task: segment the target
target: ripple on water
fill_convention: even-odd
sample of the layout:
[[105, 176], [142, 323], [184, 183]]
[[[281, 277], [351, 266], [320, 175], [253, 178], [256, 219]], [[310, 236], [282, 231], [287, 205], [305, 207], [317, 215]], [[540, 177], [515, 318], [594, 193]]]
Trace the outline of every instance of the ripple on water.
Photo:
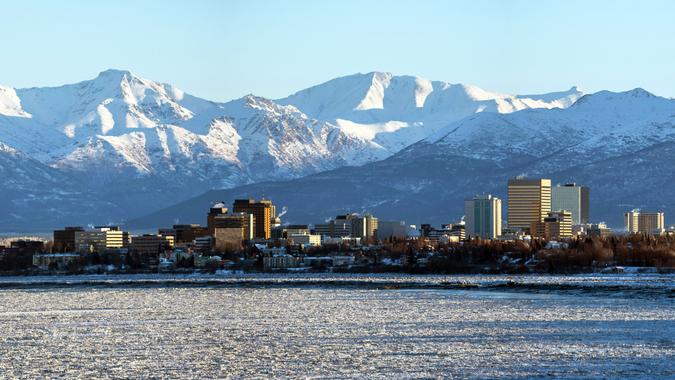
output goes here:
[[300, 287], [150, 287], [112, 288], [83, 286], [64, 289], [8, 289], [0, 294], [0, 372], [5, 377], [43, 378], [48, 377], [154, 377], [196, 379], [215, 377], [366, 377], [370, 378], [451, 377], [512, 378], [517, 377], [618, 377], [669, 378], [675, 373], [675, 315], [672, 299], [610, 298], [606, 297], [432, 289], [376, 289]]

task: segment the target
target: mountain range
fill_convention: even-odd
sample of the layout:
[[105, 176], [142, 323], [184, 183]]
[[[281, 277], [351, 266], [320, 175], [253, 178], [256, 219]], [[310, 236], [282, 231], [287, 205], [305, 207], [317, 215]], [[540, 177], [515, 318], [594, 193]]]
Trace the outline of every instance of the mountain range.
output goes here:
[[622, 93], [601, 92], [587, 96], [577, 89], [538, 95], [512, 95], [489, 92], [477, 87], [376, 72], [341, 77], [276, 100], [249, 95], [223, 104], [195, 97], [169, 85], [143, 79], [127, 71], [106, 70], [93, 79], [61, 87], [17, 89], [0, 86], [0, 188], [5, 199], [0, 204], [0, 228], [14, 230], [48, 228], [73, 224], [125, 223], [135, 229], [182, 222], [201, 222], [210, 201], [265, 196], [288, 208], [287, 221], [319, 222], [334, 214], [349, 211], [371, 211], [385, 218], [402, 218], [412, 221], [446, 222], [461, 215], [462, 199], [479, 192], [491, 192], [503, 196], [505, 179], [518, 174], [548, 176], [557, 181], [575, 181], [590, 185], [595, 215], [611, 222], [628, 206], [671, 208], [661, 195], [674, 191], [670, 150], [673, 141], [675, 102], [638, 89]]

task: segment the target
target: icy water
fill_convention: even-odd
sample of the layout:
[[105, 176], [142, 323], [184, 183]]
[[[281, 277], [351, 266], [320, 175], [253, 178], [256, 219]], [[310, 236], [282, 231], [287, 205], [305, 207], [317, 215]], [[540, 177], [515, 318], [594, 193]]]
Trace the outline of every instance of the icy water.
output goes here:
[[[376, 286], [365, 286], [347, 275], [347, 285], [335, 284], [345, 277], [330, 278], [320, 277], [287, 281], [282, 277], [264, 277], [266, 281], [241, 279], [224, 285], [216, 281], [163, 280], [157, 284], [137, 283], [131, 278], [69, 279], [69, 285], [58, 285], [47, 279], [23, 284], [17, 279], [6, 281], [0, 292], [0, 378], [159, 378], [182, 379], [227, 378], [642, 378], [675, 378], [675, 300], [672, 293], [673, 277], [556, 279], [550, 277], [515, 279], [515, 283], [543, 284], [547, 286], [469, 288], [443, 287], [448, 283], [494, 284], [501, 277], [375, 277]], [[569, 283], [609, 287], [598, 291], [569, 287]], [[637, 291], [616, 288], [617, 284], [633, 284]], [[567, 281], [568, 285], [559, 291], [549, 285]], [[356, 280], [368, 283], [369, 276], [356, 276]]]

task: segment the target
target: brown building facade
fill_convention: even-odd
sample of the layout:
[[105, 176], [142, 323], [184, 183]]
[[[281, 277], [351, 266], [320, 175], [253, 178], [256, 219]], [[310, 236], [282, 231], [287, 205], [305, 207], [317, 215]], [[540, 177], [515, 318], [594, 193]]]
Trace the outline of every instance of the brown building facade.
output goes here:
[[531, 223], [531, 234], [535, 237], [540, 237], [548, 239], [556, 239], [569, 238], [573, 236], [572, 231], [572, 214], [568, 211], [563, 210], [561, 211], [551, 212], [541, 221]]
[[261, 239], [270, 239], [272, 235], [272, 223], [276, 215], [275, 207], [270, 200], [262, 200], [258, 201], [251, 199], [239, 199], [234, 201], [233, 208], [233, 213], [244, 213], [253, 215], [254, 238]]
[[520, 229], [525, 230], [530, 228], [533, 223], [542, 221], [548, 214], [551, 210], [551, 179], [510, 179], [508, 182], [508, 227], [511, 229]]
[[79, 231], [84, 231], [83, 227], [66, 227], [62, 230], [55, 230], [53, 233], [53, 252], [58, 253], [75, 252], [76, 248], [75, 243], [75, 233]]

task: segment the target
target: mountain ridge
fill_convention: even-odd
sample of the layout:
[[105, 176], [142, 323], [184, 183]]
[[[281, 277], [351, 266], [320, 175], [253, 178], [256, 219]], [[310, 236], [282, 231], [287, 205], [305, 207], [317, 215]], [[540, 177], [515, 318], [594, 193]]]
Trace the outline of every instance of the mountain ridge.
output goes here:
[[[341, 77], [297, 92], [286, 98], [274, 100], [251, 95], [223, 103], [198, 98], [170, 85], [138, 77], [128, 70], [110, 69], [89, 80], [55, 87], [0, 88], [0, 142], [23, 154], [5, 159], [0, 169], [15, 181], [0, 188], [12, 196], [1, 207], [0, 226], [81, 224], [122, 223], [129, 218], [136, 218], [213, 189], [246, 186], [261, 182], [284, 181], [346, 167], [358, 177], [359, 166], [378, 162], [397, 154], [451, 125], [483, 115], [515, 114], [530, 109], [539, 109], [546, 114], [569, 107], [584, 94], [577, 88], [540, 95], [513, 95], [494, 93], [472, 86], [376, 72]], [[35, 222], [17, 217], [26, 214], [33, 210]], [[40, 174], [30, 179], [25, 175], [32, 171]]]
[[675, 196], [675, 167], [671, 164], [675, 158], [675, 100], [659, 97], [639, 88], [623, 92], [605, 92], [584, 96], [578, 104], [565, 109], [530, 109], [508, 114], [480, 113], [448, 125], [436, 135], [412, 144], [391, 157], [356, 168], [346, 167], [280, 183], [264, 183], [211, 192], [130, 222], [131, 227], [160, 222], [168, 216], [181, 215], [181, 219], [187, 222], [198, 219], [198, 215], [189, 211], [206, 207], [207, 199], [232, 199], [264, 189], [265, 195], [288, 209], [287, 222], [321, 222], [325, 217], [349, 211], [368, 211], [384, 219], [403, 219], [410, 222], [449, 223], [462, 217], [464, 199], [480, 193], [491, 193], [505, 200], [507, 179], [521, 175], [550, 178], [556, 183], [574, 182], [589, 186], [591, 190], [591, 217], [593, 221], [605, 221], [620, 229], [624, 211], [637, 207], [665, 211], [667, 216], [675, 211], [675, 206], [667, 201]]

